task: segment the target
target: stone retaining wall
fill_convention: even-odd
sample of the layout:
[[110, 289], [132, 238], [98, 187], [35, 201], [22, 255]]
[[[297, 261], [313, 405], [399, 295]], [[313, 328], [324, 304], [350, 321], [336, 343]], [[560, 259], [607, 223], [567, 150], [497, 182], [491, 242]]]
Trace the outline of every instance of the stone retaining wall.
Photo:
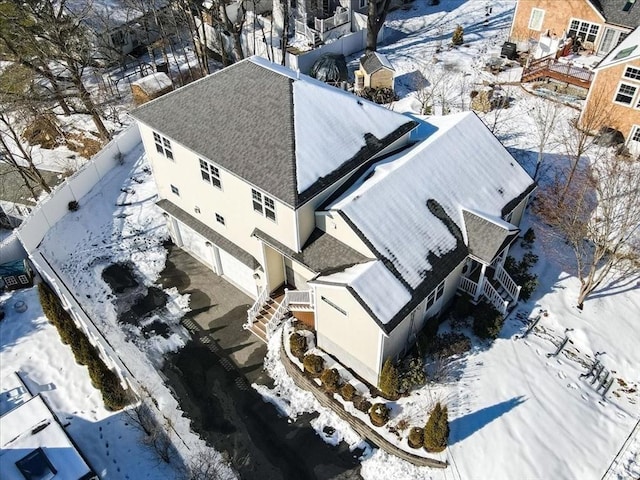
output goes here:
[[425, 466], [435, 468], [444, 468], [448, 467], [448, 463], [434, 459], [418, 456], [401, 449], [387, 440], [358, 418], [346, 412], [341, 404], [329, 396], [314, 382], [306, 377], [302, 371], [290, 360], [285, 351], [283, 342], [281, 347], [280, 354], [281, 360], [287, 372], [292, 378], [298, 387], [311, 392], [321, 405], [330, 409], [336, 413], [340, 418], [348, 422], [355, 431], [361, 436], [385, 451], [417, 466]]

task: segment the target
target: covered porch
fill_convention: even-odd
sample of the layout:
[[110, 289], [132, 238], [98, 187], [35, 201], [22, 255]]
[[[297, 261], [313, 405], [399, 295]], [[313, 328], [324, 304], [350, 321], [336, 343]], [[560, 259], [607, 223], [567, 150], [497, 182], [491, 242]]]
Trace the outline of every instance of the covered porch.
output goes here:
[[521, 286], [517, 285], [504, 268], [504, 264], [507, 254], [506, 248], [490, 265], [470, 257], [468, 258], [458, 285], [458, 290], [466, 293], [470, 295], [472, 303], [477, 304], [482, 298], [487, 301], [503, 315], [506, 315], [510, 308], [516, 304], [520, 294]]

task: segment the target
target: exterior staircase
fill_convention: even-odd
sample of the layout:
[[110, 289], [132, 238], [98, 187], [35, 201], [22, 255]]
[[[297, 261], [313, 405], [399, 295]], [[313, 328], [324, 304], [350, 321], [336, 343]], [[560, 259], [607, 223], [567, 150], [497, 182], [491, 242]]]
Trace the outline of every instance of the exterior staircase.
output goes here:
[[269, 322], [273, 317], [279, 305], [273, 298], [268, 298], [259, 311], [254, 321], [248, 329], [264, 342], [267, 343], [268, 339], [267, 332], [267, 326]]

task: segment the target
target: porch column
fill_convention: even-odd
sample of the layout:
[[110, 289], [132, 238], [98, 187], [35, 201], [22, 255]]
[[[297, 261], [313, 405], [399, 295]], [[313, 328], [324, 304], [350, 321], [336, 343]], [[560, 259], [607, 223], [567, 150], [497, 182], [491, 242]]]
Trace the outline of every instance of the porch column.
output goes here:
[[475, 296], [474, 297], [474, 302], [477, 302], [481, 295], [482, 295], [483, 287], [485, 280], [486, 265], [482, 262], [481, 267], [480, 275], [478, 281], [478, 285]]

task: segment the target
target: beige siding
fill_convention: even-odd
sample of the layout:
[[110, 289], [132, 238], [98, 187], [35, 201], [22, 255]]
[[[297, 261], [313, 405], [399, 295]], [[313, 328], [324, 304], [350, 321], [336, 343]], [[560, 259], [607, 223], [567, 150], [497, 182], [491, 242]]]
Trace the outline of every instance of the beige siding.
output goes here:
[[[402, 356], [406, 349], [410, 347], [412, 343], [415, 339], [415, 335], [421, 331], [427, 319], [438, 315], [455, 296], [459, 279], [462, 273], [462, 269], [465, 262], [460, 263], [445, 280], [445, 288], [442, 297], [436, 302], [425, 313], [426, 301], [421, 302], [415, 309], [415, 315], [409, 314], [402, 321], [383, 341], [383, 361], [390, 357], [396, 359]], [[412, 323], [412, 315], [413, 317], [413, 326]]]
[[[580, 118], [581, 124], [586, 128], [596, 130], [601, 126], [607, 126], [619, 130], [628, 141], [633, 125], [640, 125], [640, 108], [635, 108], [640, 102], [640, 81], [623, 77], [626, 67], [629, 66], [640, 69], [640, 60], [636, 59], [627, 62], [609, 67], [598, 71], [591, 86], [587, 100], [587, 104]], [[621, 82], [636, 87], [636, 93], [630, 106], [614, 102]]]
[[320, 229], [325, 231], [345, 244], [369, 258], [375, 257], [371, 251], [353, 230], [337, 212], [316, 212], [316, 223]]
[[[294, 210], [275, 199], [276, 223], [253, 210], [252, 199], [252, 186], [233, 174], [223, 169], [212, 160], [213, 164], [219, 168], [222, 189], [215, 187], [202, 180], [199, 162], [199, 156], [171, 139], [172, 150], [174, 157], [173, 161], [156, 152], [152, 130], [140, 124], [140, 131], [154, 174], [160, 197], [168, 199], [193, 216], [254, 256], [258, 261], [263, 257], [259, 242], [251, 236], [254, 228], [258, 228], [290, 248], [296, 250], [297, 244]], [[216, 221], [216, 213], [223, 216], [225, 221], [224, 226]], [[171, 184], [179, 189], [179, 196], [172, 193]], [[196, 207], [200, 209], [200, 213], [196, 213]]]
[[[537, 39], [546, 32], [561, 37], [568, 28], [571, 19], [587, 21], [601, 26], [598, 36], [602, 34], [604, 20], [590, 4], [588, 0], [519, 0], [512, 25], [510, 36], [512, 40], [524, 41], [530, 39]], [[540, 30], [529, 29], [529, 25], [533, 8], [544, 10], [545, 11]], [[596, 38], [596, 44], [600, 39]]]
[[266, 272], [268, 276], [267, 279], [269, 291], [272, 291], [284, 283], [284, 268], [282, 255], [278, 252], [270, 247], [265, 245], [264, 247], [265, 253]]
[[389, 88], [393, 88], [393, 71], [389, 70], [383, 68], [375, 72], [368, 77], [369, 86], [373, 88], [383, 88], [381, 87]]
[[[338, 358], [369, 382], [377, 384], [381, 363], [379, 355], [379, 350], [382, 332], [374, 321], [351, 294], [343, 287], [329, 286], [316, 284], [315, 288], [316, 296], [316, 325], [319, 347]], [[322, 296], [346, 312], [345, 316], [323, 300]]]

